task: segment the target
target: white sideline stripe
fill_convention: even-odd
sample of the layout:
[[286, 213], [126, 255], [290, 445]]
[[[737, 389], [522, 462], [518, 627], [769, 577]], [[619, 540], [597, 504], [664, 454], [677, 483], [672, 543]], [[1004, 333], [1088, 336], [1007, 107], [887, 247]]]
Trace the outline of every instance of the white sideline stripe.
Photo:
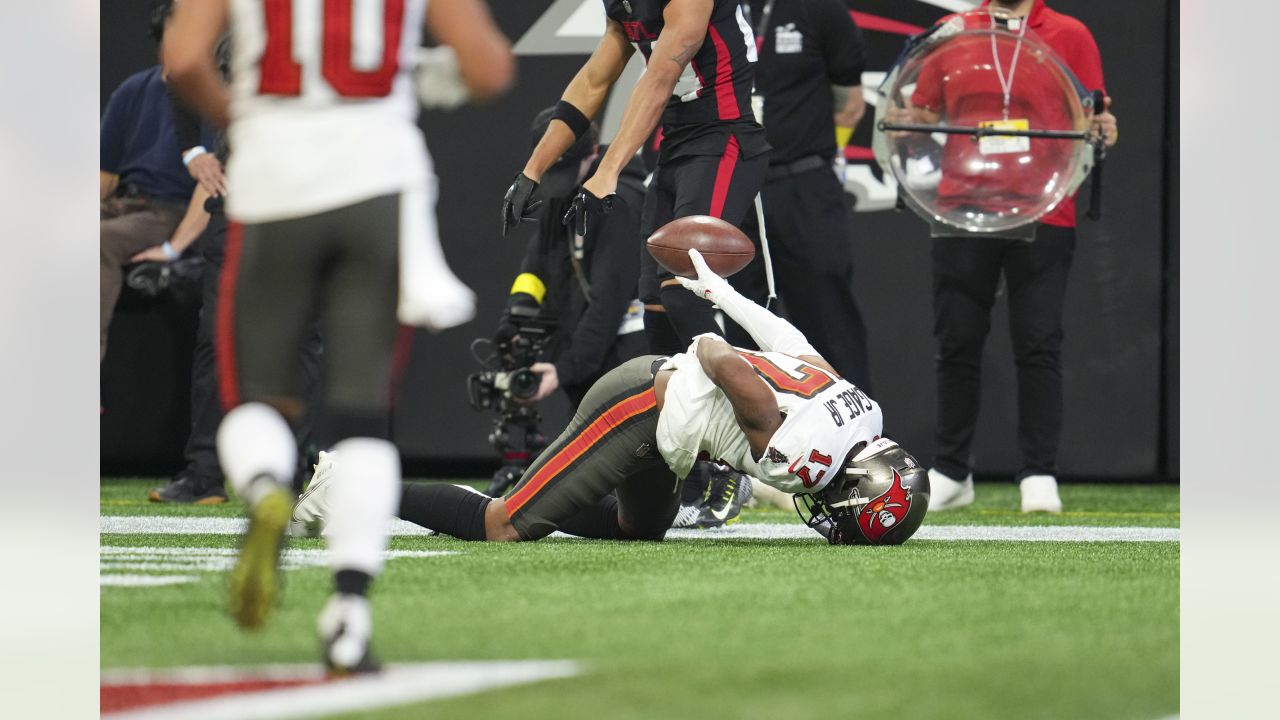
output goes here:
[[[499, 661], [495, 662], [445, 662], [390, 665], [382, 672], [372, 676], [351, 678], [321, 685], [276, 689], [208, 699], [175, 703], [103, 715], [114, 720], [275, 720], [315, 717], [370, 710], [474, 693], [490, 689], [575, 675], [580, 670], [574, 661]], [[103, 685], [137, 682], [139, 671], [103, 672]], [[256, 678], [239, 668], [228, 669], [237, 675], [229, 677], [213, 668], [203, 683]], [[304, 666], [299, 673], [316, 672], [315, 666]], [[121, 682], [116, 677], [133, 678]], [[269, 679], [293, 679], [279, 676]], [[186, 668], [188, 673], [199, 668]], [[305, 674], [297, 677], [315, 677]]]
[[[150, 575], [120, 574], [119, 571], [177, 572], [183, 573], [228, 571], [235, 565], [237, 550], [230, 548], [181, 548], [100, 546], [100, 586], [149, 587], [195, 582], [200, 578], [195, 575]], [[326, 551], [321, 549], [287, 549], [283, 555], [282, 567], [286, 570], [327, 565]], [[386, 559], [435, 557], [460, 554], [455, 551], [388, 550], [383, 553]]]
[[[925, 525], [916, 532], [911, 540], [948, 541], [1049, 542], [1177, 542], [1181, 536], [1179, 528], [1058, 526], [931, 526]], [[815, 532], [800, 524], [739, 524], [726, 527], [705, 530], [689, 529], [673, 529], [668, 532], [667, 538], [694, 539], [821, 539]]]
[[[954, 541], [1107, 542], [1179, 542], [1180, 528], [1059, 526], [929, 526], [927, 522], [912, 539]], [[138, 534], [233, 535], [243, 533], [245, 519], [217, 517], [143, 516], [101, 516], [99, 531], [103, 534]], [[672, 539], [808, 539], [819, 543], [822, 539], [813, 531], [798, 523], [769, 523], [753, 524], [739, 523], [728, 527], [706, 530], [672, 529], [666, 536]], [[392, 529], [393, 535], [427, 535], [427, 529], [396, 519]], [[323, 552], [318, 549], [292, 552]]]
[[196, 576], [166, 575], [146, 575], [113, 574], [100, 576], [100, 586], [132, 587], [150, 587], [189, 583], [198, 580]]

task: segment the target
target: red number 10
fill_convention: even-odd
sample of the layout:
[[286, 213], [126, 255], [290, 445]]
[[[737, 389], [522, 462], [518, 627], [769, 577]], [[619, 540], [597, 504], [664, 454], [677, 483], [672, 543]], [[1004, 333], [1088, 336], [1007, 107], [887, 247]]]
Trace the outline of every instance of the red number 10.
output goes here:
[[[323, 11], [322, 74], [336, 93], [344, 97], [382, 97], [389, 94], [398, 69], [398, 57], [404, 11], [404, 0], [385, 0], [383, 24], [383, 53], [381, 65], [374, 71], [362, 71], [354, 68], [351, 61], [352, 39], [352, 0], [325, 0]], [[293, 0], [263, 0], [266, 32], [266, 45], [260, 64], [259, 95], [298, 96], [301, 92], [302, 67], [292, 57]]]

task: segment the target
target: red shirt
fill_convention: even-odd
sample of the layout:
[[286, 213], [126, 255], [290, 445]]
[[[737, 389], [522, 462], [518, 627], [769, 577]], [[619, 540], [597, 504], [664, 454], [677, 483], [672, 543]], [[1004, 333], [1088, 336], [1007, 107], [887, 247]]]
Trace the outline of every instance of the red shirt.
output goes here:
[[[1008, 82], [1013, 58], [1013, 43], [1001, 43], [993, 55], [989, 37], [952, 41], [925, 62], [911, 103], [936, 111], [945, 109], [949, 124], [970, 125], [1003, 117], [1004, 92], [997, 75], [987, 67], [997, 58]], [[1016, 162], [1017, 155], [982, 156], [977, 141], [953, 135], [945, 147], [943, 160], [945, 171], [938, 190], [941, 199], [957, 204], [982, 205], [994, 203], [1018, 202], [1020, 198], [1036, 197], [1053, 172], [1048, 154], [1058, 147], [1064, 154], [1070, 152], [1069, 144], [1061, 140], [1031, 139], [1037, 161], [1026, 165]], [[1048, 8], [1042, 0], [1036, 0], [1026, 20], [1029, 29], [1067, 65], [1087, 90], [1104, 89], [1100, 55], [1091, 32], [1079, 21]], [[1059, 97], [1063, 94], [1054, 75], [1023, 51], [1012, 79], [1013, 94], [1008, 118], [1029, 120], [1032, 128], [1074, 130], [1071, 119]], [[1067, 227], [1076, 226], [1075, 195], [1066, 198], [1052, 211], [1040, 219], [1043, 224]], [[993, 183], [991, 173], [966, 175], [964, 167], [980, 167], [983, 160], [1003, 160], [998, 183]], [[991, 24], [985, 15], [968, 16], [966, 28], [985, 29]]]

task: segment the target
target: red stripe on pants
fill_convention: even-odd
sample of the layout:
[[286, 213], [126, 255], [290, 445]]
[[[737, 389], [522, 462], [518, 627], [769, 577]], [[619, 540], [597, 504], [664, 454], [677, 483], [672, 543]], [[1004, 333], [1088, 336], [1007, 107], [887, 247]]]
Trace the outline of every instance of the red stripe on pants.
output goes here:
[[723, 215], [723, 211], [728, 192], [739, 155], [739, 146], [736, 136], [731, 135], [721, 159], [717, 170], [709, 214], [720, 219]]
[[235, 294], [240, 262], [243, 236], [243, 227], [239, 222], [229, 222], [224, 261], [220, 279], [215, 334], [215, 354], [220, 396], [224, 411], [234, 408], [240, 403], [237, 372], [234, 325]]
[[411, 356], [414, 327], [403, 324], [399, 326], [393, 352], [390, 373], [390, 405], [393, 409], [398, 403], [402, 381]]
[[740, 115], [733, 85], [731, 58], [726, 44], [714, 26], [708, 26], [708, 30], [714, 46], [716, 58], [715, 87], [719, 120], [731, 120], [738, 119]]
[[505, 501], [509, 518], [537, 494], [550, 480], [563, 471], [614, 429], [629, 419], [656, 407], [656, 392], [651, 388], [623, 400], [612, 406], [594, 421], [578, 433], [576, 437], [546, 462], [522, 488]]

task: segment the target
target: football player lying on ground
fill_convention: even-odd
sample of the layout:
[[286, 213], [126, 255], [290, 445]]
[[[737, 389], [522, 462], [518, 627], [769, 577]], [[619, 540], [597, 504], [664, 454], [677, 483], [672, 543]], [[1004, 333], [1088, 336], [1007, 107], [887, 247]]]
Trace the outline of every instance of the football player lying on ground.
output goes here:
[[[404, 484], [399, 517], [462, 540], [535, 541], [557, 530], [582, 537], [621, 540], [662, 540], [679, 508], [681, 482], [699, 457], [715, 459], [792, 495], [808, 524], [836, 544], [897, 544], [909, 538], [926, 514], [929, 493], [928, 476], [913, 457], [887, 438], [880, 438], [883, 417], [877, 404], [835, 372], [792, 325], [741, 295], [709, 269], [695, 249], [690, 251], [698, 276], [679, 280], [690, 291], [713, 301], [756, 340], [762, 352], [741, 351], [714, 334], [699, 335], [685, 352], [672, 357], [646, 356], [634, 359], [607, 373], [588, 391], [569, 426], [538, 458], [508, 495], [494, 499], [465, 487], [449, 484]], [[295, 508], [295, 527], [324, 520], [328, 478], [320, 478]]]

